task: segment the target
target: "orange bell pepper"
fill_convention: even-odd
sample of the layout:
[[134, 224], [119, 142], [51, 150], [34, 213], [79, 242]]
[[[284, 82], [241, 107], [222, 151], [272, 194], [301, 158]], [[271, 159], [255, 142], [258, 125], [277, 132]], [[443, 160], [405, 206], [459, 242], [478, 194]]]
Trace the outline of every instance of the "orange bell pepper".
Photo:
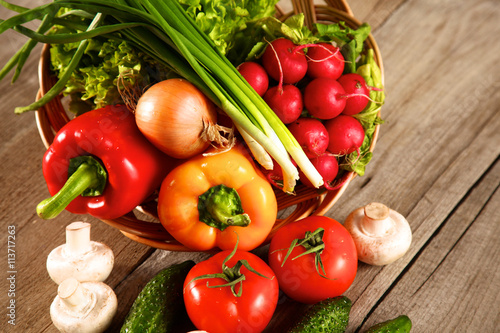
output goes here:
[[238, 249], [249, 251], [261, 245], [268, 235], [276, 220], [277, 214], [277, 203], [275, 194], [270, 184], [253, 162], [244, 147], [238, 145], [228, 151], [205, 156], [200, 155], [188, 160], [171, 171], [162, 183], [158, 200], [158, 213], [160, 221], [167, 231], [179, 242], [189, 248], [198, 251], [205, 251], [217, 248], [224, 250], [233, 249], [238, 239]]

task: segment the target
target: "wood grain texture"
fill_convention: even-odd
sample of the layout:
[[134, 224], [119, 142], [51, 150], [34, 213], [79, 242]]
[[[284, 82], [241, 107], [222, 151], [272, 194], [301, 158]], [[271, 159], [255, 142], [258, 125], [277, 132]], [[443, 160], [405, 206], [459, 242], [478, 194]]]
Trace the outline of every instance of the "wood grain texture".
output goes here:
[[497, 160], [493, 167], [485, 174], [444, 222], [414, 260], [410, 263], [396, 285], [388, 290], [378, 301], [377, 307], [366, 320], [363, 330], [384, 318], [389, 319], [403, 313], [413, 319], [414, 332], [427, 332], [430, 326], [434, 332], [493, 332], [498, 328], [500, 308], [500, 255], [498, 247], [499, 240], [500, 160]]
[[[387, 100], [382, 110], [384, 121], [374, 155], [365, 175], [354, 179], [346, 192], [327, 215], [342, 222], [353, 209], [373, 201], [380, 201], [407, 216], [414, 234], [412, 247], [402, 259], [385, 267], [372, 267], [361, 263], [355, 282], [346, 294], [354, 302], [348, 332], [361, 332], [373, 324], [405, 313], [413, 320], [415, 332], [494, 332], [500, 325], [500, 276], [499, 268], [500, 182], [500, 68], [499, 64], [500, 6], [497, 1], [477, 0], [452, 1], [404, 0], [352, 0], [348, 2], [357, 19], [370, 23], [384, 60]], [[64, 227], [72, 221], [83, 220], [92, 223], [92, 238], [110, 245], [116, 255], [116, 265], [107, 282], [117, 294], [121, 306], [109, 332], [116, 332], [137, 294], [152, 276], [167, 266], [188, 259], [199, 261], [209, 256], [202, 253], [179, 253], [155, 250], [129, 240], [115, 229], [93, 218], [64, 213], [52, 221], [41, 221], [33, 208], [48, 194], [41, 170], [41, 160], [45, 149], [39, 138], [33, 114], [14, 115], [14, 107], [32, 103], [38, 87], [36, 49], [28, 61], [18, 82], [11, 86], [9, 77], [0, 82], [0, 104], [3, 114], [0, 124], [0, 182], [0, 244], [7, 244], [7, 226], [16, 225], [16, 326], [6, 325], [7, 270], [2, 270], [0, 289], [0, 330], [8, 332], [57, 332], [49, 317], [49, 307], [58, 287], [49, 279], [44, 262], [50, 250], [64, 242]], [[284, 332], [308, 307], [294, 302], [281, 295], [276, 313], [266, 332]], [[0, 35], [0, 66], [26, 41], [18, 34], [10, 31]], [[47, 1], [18, 0], [16, 4], [30, 7]], [[254, 252], [265, 258], [266, 246]], [[4, 19], [9, 12], [0, 7], [0, 18]], [[6, 263], [6, 256], [1, 254], [2, 263]]]

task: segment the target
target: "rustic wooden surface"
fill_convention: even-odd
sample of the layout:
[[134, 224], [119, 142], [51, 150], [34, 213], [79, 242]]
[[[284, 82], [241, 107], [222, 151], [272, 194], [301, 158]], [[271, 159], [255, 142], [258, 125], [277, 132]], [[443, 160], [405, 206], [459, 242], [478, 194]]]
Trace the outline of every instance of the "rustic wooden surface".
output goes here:
[[[365, 176], [356, 178], [328, 215], [342, 222], [353, 209], [373, 201], [381, 201], [406, 216], [413, 230], [413, 243], [408, 253], [395, 263], [381, 268], [360, 264], [356, 280], [346, 294], [353, 302], [348, 332], [361, 332], [373, 324], [405, 313], [413, 320], [413, 332], [498, 332], [500, 325], [500, 92], [500, 42], [500, 2], [487, 0], [441, 1], [411, 0], [350, 0], [349, 4], [356, 17], [371, 24], [384, 59], [387, 99], [382, 115], [385, 120], [374, 155]], [[37, 131], [34, 114], [14, 115], [13, 108], [33, 102], [37, 89], [37, 58], [30, 58], [18, 82], [11, 86], [9, 76], [0, 83], [0, 105], [3, 113], [0, 125], [1, 194], [0, 207], [1, 234], [0, 332], [57, 332], [49, 317], [49, 308], [58, 288], [50, 279], [45, 268], [46, 257], [53, 248], [64, 243], [64, 227], [77, 219], [92, 222], [92, 238], [110, 245], [116, 255], [116, 266], [106, 282], [116, 291], [120, 306], [110, 333], [117, 331], [133, 300], [144, 284], [162, 268], [187, 259], [202, 260], [208, 255], [197, 253], [178, 253], [156, 250], [130, 241], [116, 230], [93, 218], [65, 213], [50, 221], [39, 220], [35, 212], [35, 205], [48, 195], [41, 170], [41, 159], [45, 150]], [[266, 332], [283, 332], [305, 308], [282, 296], [275, 317]], [[1, 66], [26, 40], [16, 33], [9, 31], [0, 36], [0, 52]], [[15, 228], [15, 244], [9, 243], [15, 254], [14, 267], [8, 267], [8, 228]], [[8, 323], [8, 305], [15, 300], [15, 326]], [[32, 7], [47, 0], [17, 0], [16, 4]], [[1, 7], [0, 16], [4, 20], [10, 12]], [[11, 275], [16, 276], [13, 285], [6, 279]]]

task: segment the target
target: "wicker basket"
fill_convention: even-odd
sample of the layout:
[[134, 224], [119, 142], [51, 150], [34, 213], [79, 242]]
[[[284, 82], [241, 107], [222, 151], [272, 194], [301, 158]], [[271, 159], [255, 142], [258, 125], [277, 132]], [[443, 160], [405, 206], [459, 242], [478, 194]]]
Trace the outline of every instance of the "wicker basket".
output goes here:
[[[280, 190], [275, 190], [278, 203], [278, 218], [267, 240], [268, 241], [279, 228], [293, 221], [312, 215], [325, 215], [338, 200], [356, 174], [350, 171], [344, 175], [343, 184], [338, 190], [330, 191], [311, 189], [299, 184], [296, 188], [296, 195], [288, 195]], [[163, 227], [157, 218], [156, 203], [157, 197], [153, 196], [132, 212], [115, 220], [102, 220], [107, 224], [118, 229], [127, 237], [137, 242], [156, 248], [173, 251], [193, 251], [175, 240]], [[314, 5], [313, 0], [292, 0], [293, 13], [284, 13], [281, 8], [277, 6], [277, 15], [280, 19], [284, 19], [295, 13], [305, 13], [305, 23], [310, 27], [314, 22], [329, 23], [342, 21], [352, 28], [360, 27], [361, 23], [352, 16], [352, 12], [345, 0], [325, 0], [325, 5]], [[60, 97], [54, 99], [36, 112], [36, 120], [41, 138], [47, 148], [50, 145], [59, 129], [63, 127], [71, 118], [67, 114]], [[49, 47], [45, 44], [39, 64], [39, 74], [40, 88], [38, 92], [38, 97], [42, 96], [54, 85], [57, 80], [50, 71], [50, 58]], [[367, 47], [373, 49], [376, 61], [380, 67], [383, 76], [383, 68], [382, 61], [378, 47], [371, 34], [366, 41]], [[377, 125], [369, 151], [373, 151], [378, 136], [379, 128]]]

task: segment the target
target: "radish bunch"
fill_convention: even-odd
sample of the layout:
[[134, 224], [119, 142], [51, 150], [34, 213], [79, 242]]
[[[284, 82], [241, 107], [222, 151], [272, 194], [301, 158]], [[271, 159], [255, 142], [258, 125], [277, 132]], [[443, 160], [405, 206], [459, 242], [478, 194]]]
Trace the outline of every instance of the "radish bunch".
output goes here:
[[[356, 151], [359, 155], [365, 136], [364, 128], [354, 116], [364, 110], [370, 101], [370, 88], [361, 75], [354, 73], [344, 73], [344, 58], [339, 48], [329, 43], [298, 45], [285, 38], [279, 38], [268, 44], [261, 58], [257, 61], [243, 63], [238, 68], [239, 72], [262, 97], [295, 137], [313, 164], [323, 177], [326, 189], [332, 190], [338, 187], [334, 184], [340, 167], [338, 161], [341, 157]], [[279, 176], [279, 171], [272, 170], [273, 185]], [[305, 177], [301, 177], [302, 184], [312, 186]]]

